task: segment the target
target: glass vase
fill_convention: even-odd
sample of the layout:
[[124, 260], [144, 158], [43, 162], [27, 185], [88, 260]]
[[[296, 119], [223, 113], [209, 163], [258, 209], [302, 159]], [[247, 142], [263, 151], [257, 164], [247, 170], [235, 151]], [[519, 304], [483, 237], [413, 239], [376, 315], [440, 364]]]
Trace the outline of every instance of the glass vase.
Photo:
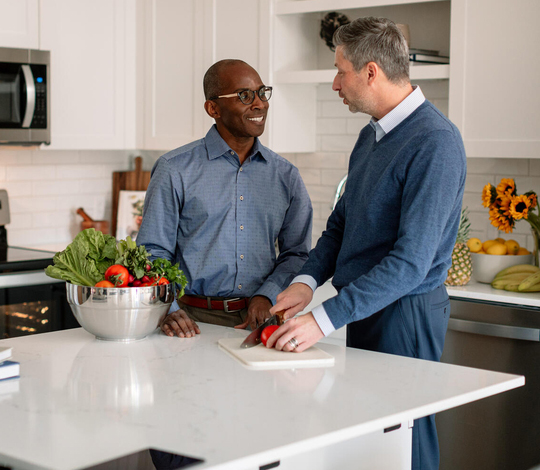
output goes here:
[[540, 267], [539, 257], [539, 253], [540, 233], [539, 229], [532, 225], [531, 226], [531, 231], [533, 238], [533, 253], [532, 251], [533, 257], [533, 261], [534, 265]]

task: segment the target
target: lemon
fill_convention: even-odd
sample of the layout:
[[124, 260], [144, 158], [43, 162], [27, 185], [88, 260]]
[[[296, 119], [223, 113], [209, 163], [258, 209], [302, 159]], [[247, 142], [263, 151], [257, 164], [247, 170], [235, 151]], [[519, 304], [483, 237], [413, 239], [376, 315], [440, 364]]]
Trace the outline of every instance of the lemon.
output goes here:
[[495, 241], [499, 242], [497, 243], [505, 244], [505, 240], [504, 239], [499, 237], [500, 238], [496, 238]]
[[517, 253], [515, 254], [518, 255], [526, 255], [531, 253], [525, 248], [521, 247], [520, 247]]
[[479, 252], [482, 248], [482, 243], [480, 239], [476, 238], [470, 238], [467, 242], [467, 246], [468, 246], [471, 252], [475, 253]]
[[520, 249], [520, 245], [514, 240], [510, 239], [511, 240], [507, 240], [503, 243], [506, 245], [507, 249], [507, 254], [510, 255], [516, 255]]
[[495, 244], [493, 244], [486, 250], [487, 254], [494, 255], [506, 255], [507, 251], [507, 246], [501, 243], [495, 242]]
[[482, 249], [487, 252], [487, 249], [491, 246], [497, 243], [499, 243], [495, 240], [486, 240], [482, 245]]

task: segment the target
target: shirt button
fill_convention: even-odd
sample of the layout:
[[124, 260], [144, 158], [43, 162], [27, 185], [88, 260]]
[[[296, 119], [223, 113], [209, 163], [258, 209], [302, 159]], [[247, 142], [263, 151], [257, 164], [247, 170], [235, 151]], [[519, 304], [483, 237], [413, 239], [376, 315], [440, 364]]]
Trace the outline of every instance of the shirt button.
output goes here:
[[230, 151], [231, 156], [232, 155], [234, 155], [236, 154], [232, 151]]
[[244, 255], [240, 255], [240, 259], [244, 260], [242, 259], [244, 259]]
[[241, 224], [240, 229], [243, 230], [244, 228], [243, 224], [242, 226]]
[[243, 169], [242, 166], [239, 171], [241, 171], [242, 173]]
[[243, 199], [243, 196], [240, 196], [240, 200], [243, 201], [244, 197]]
[[239, 291], [240, 290], [242, 289], [242, 285], [240, 283], [238, 286]]

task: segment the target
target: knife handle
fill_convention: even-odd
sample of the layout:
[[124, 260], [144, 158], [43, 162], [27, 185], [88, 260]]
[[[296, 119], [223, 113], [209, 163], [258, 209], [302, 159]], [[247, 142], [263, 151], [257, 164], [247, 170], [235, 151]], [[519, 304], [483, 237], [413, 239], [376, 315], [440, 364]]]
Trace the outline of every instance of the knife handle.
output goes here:
[[283, 309], [282, 311], [276, 312], [277, 319], [278, 325], [279, 326], [281, 326], [284, 322], [284, 318], [285, 312]]

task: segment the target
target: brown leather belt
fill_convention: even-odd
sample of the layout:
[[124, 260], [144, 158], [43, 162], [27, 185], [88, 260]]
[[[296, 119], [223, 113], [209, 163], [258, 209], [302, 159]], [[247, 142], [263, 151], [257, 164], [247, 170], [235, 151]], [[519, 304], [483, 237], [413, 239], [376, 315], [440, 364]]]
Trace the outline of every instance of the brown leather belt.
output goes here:
[[187, 305], [199, 308], [214, 310], [219, 310], [227, 312], [235, 312], [247, 307], [249, 303], [248, 298], [237, 298], [218, 300], [212, 299], [209, 297], [202, 298], [188, 295], [184, 295], [179, 300]]

